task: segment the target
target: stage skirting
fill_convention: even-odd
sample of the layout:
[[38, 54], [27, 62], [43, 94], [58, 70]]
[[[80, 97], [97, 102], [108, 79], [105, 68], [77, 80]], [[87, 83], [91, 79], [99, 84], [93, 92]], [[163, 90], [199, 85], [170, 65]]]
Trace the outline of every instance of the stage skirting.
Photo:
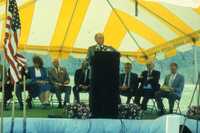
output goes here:
[[[183, 116], [173, 115], [167, 115], [154, 120], [123, 120], [101, 119], [93, 119], [87, 120], [69, 119], [41, 118], [27, 118], [27, 120], [26, 133], [174, 133], [178, 132], [178, 128], [180, 124], [182, 124], [183, 120]], [[21, 118], [16, 118], [15, 121], [14, 132], [17, 133], [23, 133], [23, 119]], [[4, 132], [6, 133], [10, 133], [11, 118], [5, 118], [4, 121]], [[196, 132], [196, 125], [197, 125], [195, 120], [187, 120], [187, 121], [186, 125], [193, 131], [191, 132]]]

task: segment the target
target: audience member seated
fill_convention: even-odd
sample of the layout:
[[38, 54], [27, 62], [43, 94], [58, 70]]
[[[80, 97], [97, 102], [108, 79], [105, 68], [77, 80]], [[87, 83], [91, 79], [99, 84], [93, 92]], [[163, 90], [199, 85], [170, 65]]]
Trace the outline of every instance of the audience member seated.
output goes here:
[[79, 94], [81, 92], [88, 92], [90, 88], [89, 84], [90, 82], [89, 78], [90, 72], [88, 68], [88, 63], [87, 61], [83, 61], [83, 62], [80, 69], [76, 70], [74, 79], [75, 87], [74, 85], [73, 90], [75, 101], [75, 102], [80, 103], [80, 99]]
[[159, 82], [160, 76], [160, 72], [156, 70], [154, 70], [154, 65], [153, 63], [149, 63], [148, 65], [147, 63], [147, 70], [142, 72], [141, 75], [140, 79], [139, 77], [140, 82], [140, 86], [138, 91], [137, 94], [135, 101], [136, 103], [140, 105], [140, 100], [142, 95], [143, 96], [142, 105], [141, 103], [141, 108], [142, 110], [146, 110], [147, 109], [147, 105], [148, 101], [150, 98], [154, 98], [154, 96], [155, 92], [159, 90], [160, 87]]
[[163, 85], [158, 92], [155, 93], [155, 97], [157, 102], [158, 110], [159, 108], [159, 113], [160, 115], [164, 114], [164, 106], [162, 100], [163, 97], [167, 98], [169, 102], [169, 112], [172, 113], [173, 113], [173, 109], [175, 100], [180, 100], [181, 96], [184, 86], [184, 77], [180, 74], [178, 73], [177, 68], [178, 70], [178, 65], [175, 63], [171, 63], [170, 65], [171, 73], [165, 77], [164, 83]]
[[[5, 91], [4, 102], [4, 108], [7, 109], [7, 101], [11, 99], [13, 97], [12, 92], [14, 88], [13, 80], [11, 79], [10, 74], [10, 69], [8, 69], [6, 76], [5, 85], [5, 89], [4, 93]], [[23, 108], [22, 92], [23, 90], [23, 82], [22, 78], [25, 73], [25, 69], [23, 67], [20, 71], [20, 72], [22, 76], [20, 80], [16, 83], [16, 91], [15, 93], [17, 97], [20, 108], [21, 111]]]
[[[7, 110], [7, 106], [5, 105], [7, 105], [7, 101], [11, 98], [12, 98], [12, 87], [9, 87], [6, 83], [7, 79], [8, 81], [7, 76], [7, 72], [6, 71], [7, 71], [5, 67], [5, 71], [4, 77], [5, 75], [4, 80], [5, 80], [4, 83], [5, 81], [4, 88], [4, 100], [3, 98], [4, 105], [4, 109]], [[2, 92], [2, 88], [3, 76], [3, 65], [0, 65], [0, 89]]]
[[[70, 97], [71, 91], [71, 87], [69, 86], [70, 80], [69, 76], [66, 69], [60, 66], [59, 61], [58, 59], [54, 59], [52, 63], [53, 65], [53, 66], [49, 71], [49, 78], [51, 86], [52, 86], [51, 91], [51, 92], [55, 93], [59, 103], [58, 108], [61, 108], [67, 104], [65, 103], [70, 103]], [[63, 105], [62, 106], [62, 101], [61, 94], [64, 93], [65, 93], [65, 97]]]
[[32, 98], [34, 98], [38, 96], [42, 104], [43, 109], [44, 108], [46, 108], [50, 105], [49, 102], [49, 94], [50, 86], [47, 75], [47, 71], [46, 68], [43, 67], [43, 63], [42, 59], [38, 56], [34, 56], [33, 58], [33, 62], [34, 66], [28, 68], [28, 77], [30, 80], [27, 86], [29, 89], [29, 94], [30, 94], [28, 99], [27, 100], [29, 109], [30, 108], [32, 107], [31, 100], [32, 102]]
[[133, 96], [137, 95], [136, 94], [136, 92], [138, 88], [138, 77], [136, 73], [132, 73], [131, 71], [132, 67], [132, 64], [131, 63], [127, 63], [124, 65], [125, 73], [120, 74], [120, 94], [127, 97], [126, 105], [127, 104], [129, 104], [132, 97]]

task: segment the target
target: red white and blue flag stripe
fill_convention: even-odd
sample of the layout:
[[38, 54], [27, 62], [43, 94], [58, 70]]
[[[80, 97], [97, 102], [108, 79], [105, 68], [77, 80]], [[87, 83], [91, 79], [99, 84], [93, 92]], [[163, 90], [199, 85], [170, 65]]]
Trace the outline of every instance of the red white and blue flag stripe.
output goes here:
[[17, 50], [20, 34], [21, 29], [21, 25], [19, 15], [18, 8], [16, 0], [9, 0], [8, 3], [7, 15], [6, 20], [6, 26], [5, 41], [5, 45], [4, 49], [5, 51], [5, 55], [7, 62], [8, 62], [11, 76], [11, 80], [16, 83], [17, 82], [20, 80], [22, 75], [21, 75], [20, 71], [23, 66], [24, 68], [26, 64], [26, 60], [25, 57], [18, 53]]

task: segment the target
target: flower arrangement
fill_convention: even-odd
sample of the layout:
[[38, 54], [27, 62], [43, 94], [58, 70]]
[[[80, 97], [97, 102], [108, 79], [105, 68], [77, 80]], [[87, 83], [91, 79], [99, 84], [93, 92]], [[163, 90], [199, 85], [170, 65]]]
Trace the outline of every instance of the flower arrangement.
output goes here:
[[83, 103], [78, 104], [78, 103], [74, 104], [70, 104], [66, 105], [65, 110], [65, 115], [67, 118], [71, 118], [84, 119], [90, 118], [91, 115], [90, 112], [89, 106]]
[[[91, 115], [89, 107], [87, 104], [81, 103], [80, 104], [76, 103], [77, 104], [68, 104], [65, 108], [65, 117], [69, 118], [82, 119], [87, 119], [91, 117]], [[139, 117], [140, 107], [138, 105], [134, 104], [121, 104], [119, 105], [118, 106], [118, 115], [119, 113], [118, 118], [121, 119], [138, 119]]]
[[140, 110], [141, 110], [139, 106], [135, 104], [121, 104], [119, 105], [118, 106], [119, 113], [118, 118], [121, 119], [139, 119], [139, 114]]

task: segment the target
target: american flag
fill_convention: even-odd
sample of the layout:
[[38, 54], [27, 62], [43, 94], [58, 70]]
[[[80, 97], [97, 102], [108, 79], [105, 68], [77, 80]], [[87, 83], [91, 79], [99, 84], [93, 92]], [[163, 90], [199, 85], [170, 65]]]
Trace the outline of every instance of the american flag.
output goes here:
[[22, 77], [22, 76], [20, 73], [20, 69], [26, 65], [26, 59], [22, 55], [17, 52], [18, 43], [20, 35], [21, 27], [21, 26], [18, 9], [16, 0], [9, 0], [8, 3], [7, 15], [6, 20], [6, 25], [5, 42], [5, 46], [4, 48], [5, 52], [5, 56], [10, 68], [11, 80], [15, 83], [19, 81]]

